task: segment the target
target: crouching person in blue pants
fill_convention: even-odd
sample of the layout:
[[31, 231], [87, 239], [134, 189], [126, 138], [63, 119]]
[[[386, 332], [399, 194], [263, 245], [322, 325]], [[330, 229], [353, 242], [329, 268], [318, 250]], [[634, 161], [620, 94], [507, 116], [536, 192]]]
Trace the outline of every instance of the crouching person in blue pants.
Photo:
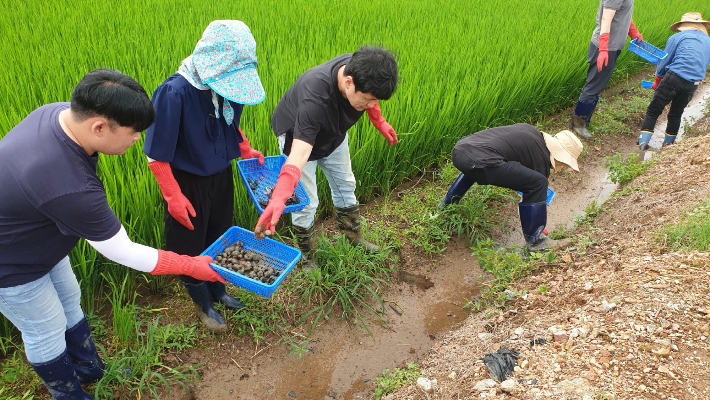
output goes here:
[[701, 81], [705, 78], [705, 74], [710, 63], [710, 39], [708, 32], [710, 21], [703, 20], [700, 13], [691, 12], [683, 15], [680, 21], [670, 26], [671, 31], [678, 32], [670, 37], [666, 44], [665, 50], [668, 55], [657, 64], [655, 81], [652, 87], [655, 93], [647, 109], [638, 140], [641, 151], [645, 150], [652, 137], [657, 120], [667, 105], [671, 104], [668, 114], [668, 120], [663, 145], [674, 143], [680, 127], [683, 111], [692, 98]]
[[464, 137], [457, 142], [452, 151], [452, 162], [461, 173], [451, 186], [443, 200], [444, 205], [457, 203], [473, 184], [498, 186], [515, 190], [523, 193], [523, 198], [519, 205], [519, 213], [527, 250], [531, 252], [548, 250], [557, 246], [556, 241], [549, 239], [543, 232], [547, 223], [547, 209], [546, 200], [550, 168], [559, 169], [566, 165], [579, 172], [577, 160], [583, 148], [581, 141], [570, 131], [562, 131], [553, 136], [539, 131], [531, 125], [521, 123], [488, 129]]
[[90, 328], [80, 305], [80, 288], [71, 267], [68, 254], [82, 237], [106, 258], [134, 269], [153, 274], [186, 274], [205, 281], [225, 281], [209, 267], [212, 257], [189, 257], [133, 243], [109, 206], [103, 185], [97, 175], [98, 154], [121, 155], [140, 138], [140, 132], [154, 122], [154, 110], [146, 92], [136, 81], [118, 71], [102, 69], [90, 72], [82, 78], [71, 94], [71, 103], [55, 103], [44, 105], [31, 113], [0, 140], [0, 312], [21, 331], [28, 360], [55, 400], [94, 399], [82, 390], [81, 384], [100, 380], [104, 367], [91, 336]]

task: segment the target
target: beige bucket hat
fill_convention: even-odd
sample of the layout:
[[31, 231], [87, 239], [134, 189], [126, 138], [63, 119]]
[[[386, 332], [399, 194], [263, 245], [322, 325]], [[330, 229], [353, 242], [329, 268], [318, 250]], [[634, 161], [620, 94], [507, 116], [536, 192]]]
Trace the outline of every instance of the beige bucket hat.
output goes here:
[[564, 130], [553, 136], [542, 131], [547, 148], [549, 148], [552, 167], [556, 169], [556, 161], [566, 164], [576, 171], [579, 171], [578, 167], [577, 160], [583, 149], [583, 144], [575, 134], [568, 130]]
[[680, 21], [675, 23], [670, 26], [670, 30], [675, 32], [679, 32], [682, 30], [692, 29], [695, 27], [702, 27], [704, 32], [707, 33], [708, 29], [710, 29], [710, 21], [705, 21], [700, 13], [696, 12], [688, 12], [683, 15]]

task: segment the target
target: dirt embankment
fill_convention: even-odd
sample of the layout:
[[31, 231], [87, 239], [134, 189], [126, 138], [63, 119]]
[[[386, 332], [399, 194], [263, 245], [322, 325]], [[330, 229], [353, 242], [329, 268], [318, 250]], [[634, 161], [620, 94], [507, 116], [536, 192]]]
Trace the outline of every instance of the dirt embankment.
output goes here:
[[[510, 291], [515, 297], [506, 308], [487, 318], [482, 314], [471, 316], [461, 329], [450, 333], [437, 342], [421, 364], [423, 376], [437, 382], [429, 394], [413, 383], [384, 397], [388, 400], [408, 399], [541, 398], [566, 399], [710, 399], [710, 254], [695, 252], [670, 252], [656, 233], [666, 224], [675, 222], [688, 211], [688, 207], [710, 196], [710, 118], [706, 117], [695, 125], [694, 132], [705, 136], [689, 138], [676, 145], [663, 149], [655, 166], [627, 186], [624, 194], [607, 201], [591, 227], [581, 227], [576, 233], [595, 242], [585, 247], [583, 239], [564, 253], [560, 264], [551, 266], [514, 284]], [[513, 377], [502, 384], [492, 380], [482, 360], [485, 354], [497, 351], [501, 346], [521, 351]]]

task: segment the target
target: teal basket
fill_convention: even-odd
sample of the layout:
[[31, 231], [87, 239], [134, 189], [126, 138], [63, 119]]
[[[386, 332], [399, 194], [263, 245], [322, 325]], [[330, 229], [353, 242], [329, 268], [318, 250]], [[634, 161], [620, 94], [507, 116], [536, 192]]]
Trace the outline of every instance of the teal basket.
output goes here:
[[[550, 205], [552, 201], [555, 196], [555, 192], [550, 188], [548, 187], [547, 191], [546, 204], [548, 206]], [[516, 193], [518, 193], [522, 198], [522, 192], [516, 191]]]
[[645, 41], [644, 40], [640, 46], [638, 43], [638, 38], [632, 40], [629, 44], [628, 50], [638, 55], [650, 63], [655, 65], [667, 56], [667, 53], [660, 49], [652, 45]]
[[243, 249], [256, 251], [262, 255], [262, 259], [278, 270], [282, 271], [273, 283], [268, 285], [212, 263], [209, 265], [228, 282], [264, 297], [269, 298], [295, 266], [301, 257], [301, 251], [285, 244], [269, 238], [261, 239], [255, 239], [253, 232], [234, 225], [204, 251], [200, 254], [214, 258], [237, 241], [244, 242]]
[[[256, 158], [243, 160], [238, 160], [237, 165], [240, 176], [252, 201], [255, 205], [261, 215], [265, 209], [259, 204], [259, 201], [269, 201], [268, 190], [276, 185], [280, 171], [286, 160], [286, 156], [282, 155], [265, 157], [264, 164], [260, 164]], [[303, 186], [299, 181], [294, 193], [301, 201], [297, 204], [287, 205], [282, 213], [288, 213], [301, 210], [310, 202], [309, 198]], [[258, 187], [253, 190], [246, 178], [258, 181]]]

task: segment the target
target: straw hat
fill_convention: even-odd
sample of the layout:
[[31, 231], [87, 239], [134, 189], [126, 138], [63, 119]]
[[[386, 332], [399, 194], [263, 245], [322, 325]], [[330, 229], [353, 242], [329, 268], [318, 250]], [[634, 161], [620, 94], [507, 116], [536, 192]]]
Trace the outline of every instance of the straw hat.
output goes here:
[[703, 20], [701, 14], [697, 12], [688, 12], [683, 15], [680, 21], [675, 23], [670, 26], [670, 30], [675, 32], [679, 32], [683, 30], [694, 29], [701, 28], [703, 32], [707, 33], [707, 30], [710, 29], [710, 21]]
[[565, 164], [579, 172], [577, 160], [583, 149], [583, 144], [577, 137], [575, 134], [568, 130], [564, 130], [553, 136], [542, 131], [546, 145], [550, 152], [551, 163], [553, 168], [556, 168], [555, 162], [557, 161]]

